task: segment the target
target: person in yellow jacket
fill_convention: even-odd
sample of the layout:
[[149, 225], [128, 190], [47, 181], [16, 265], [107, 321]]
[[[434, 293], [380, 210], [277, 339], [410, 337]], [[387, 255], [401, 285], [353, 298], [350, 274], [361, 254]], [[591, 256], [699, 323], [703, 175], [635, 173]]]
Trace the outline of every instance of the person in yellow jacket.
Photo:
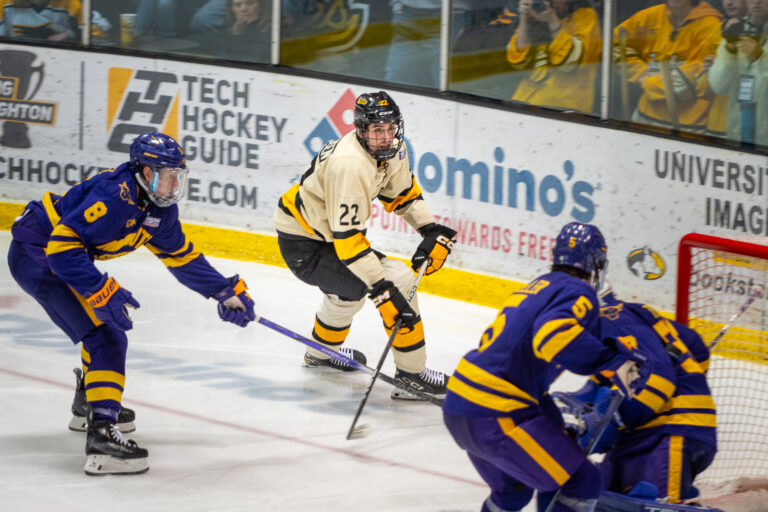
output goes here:
[[[632, 121], [647, 124], [702, 133], [706, 128], [713, 93], [705, 87], [697, 87], [701, 75], [705, 70], [704, 62], [707, 57], [714, 54], [720, 39], [720, 21], [722, 14], [706, 2], [697, 0], [667, 0], [666, 2], [640, 11], [614, 29], [613, 58], [618, 61], [625, 57], [628, 81], [642, 89], [638, 103], [632, 115]], [[665, 91], [660, 62], [669, 61], [671, 90]], [[626, 45], [621, 49], [619, 34], [626, 34]], [[670, 112], [670, 106], [674, 106], [674, 111]]]
[[520, 22], [507, 47], [507, 59], [514, 69], [527, 71], [511, 99], [533, 105], [592, 113], [595, 106], [595, 89], [597, 72], [600, 64], [602, 40], [597, 12], [576, 0], [520, 0]]

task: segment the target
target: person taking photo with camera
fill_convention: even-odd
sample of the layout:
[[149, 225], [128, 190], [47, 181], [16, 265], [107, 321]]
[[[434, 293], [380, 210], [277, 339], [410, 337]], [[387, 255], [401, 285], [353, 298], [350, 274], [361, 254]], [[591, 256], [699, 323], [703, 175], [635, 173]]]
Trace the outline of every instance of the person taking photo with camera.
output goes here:
[[715, 93], [727, 94], [726, 135], [728, 139], [751, 144], [768, 144], [768, 115], [763, 111], [768, 105], [768, 61], [766, 44], [768, 32], [768, 0], [747, 0], [747, 14], [744, 18], [730, 17], [724, 21], [722, 27], [722, 38], [708, 76], [710, 86]]
[[522, 79], [513, 96], [512, 100], [533, 105], [591, 113], [595, 105], [595, 83], [601, 55], [601, 35], [597, 13], [584, 0], [519, 0], [519, 24], [511, 39], [507, 49], [507, 59], [514, 69], [525, 72], [526, 76]]

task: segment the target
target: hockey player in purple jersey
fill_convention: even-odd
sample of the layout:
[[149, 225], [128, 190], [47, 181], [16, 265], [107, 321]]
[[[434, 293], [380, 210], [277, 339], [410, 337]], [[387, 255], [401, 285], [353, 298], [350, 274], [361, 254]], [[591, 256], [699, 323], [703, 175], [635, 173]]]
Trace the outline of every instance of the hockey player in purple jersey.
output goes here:
[[603, 280], [607, 264], [606, 244], [598, 228], [592, 225], [571, 222], [560, 231], [554, 247], [552, 271], [536, 279], [509, 297], [493, 324], [482, 335], [479, 347], [464, 356], [447, 384], [448, 391], [443, 407], [445, 424], [460, 447], [466, 451], [478, 472], [491, 488], [491, 494], [483, 503], [483, 512], [502, 512], [519, 511], [531, 500], [534, 490], [539, 490], [539, 506], [545, 506], [558, 488], [562, 488], [553, 508], [555, 512], [588, 512], [593, 510], [602, 489], [602, 479], [598, 468], [587, 459], [580, 445], [566, 433], [559, 411], [547, 394], [549, 386], [565, 369], [584, 376], [604, 372], [625, 389], [642, 387], [644, 370], [635, 362], [644, 360], [630, 348], [613, 340], [602, 341], [599, 337], [599, 307], [595, 291]]
[[124, 385], [127, 342], [126, 332], [133, 327], [127, 308], [139, 308], [139, 302], [111, 276], [101, 272], [94, 264], [94, 260], [112, 259], [129, 253], [145, 245], [161, 260], [181, 283], [207, 298], [216, 298], [221, 319], [242, 326], [255, 319], [253, 304], [244, 281], [237, 276], [227, 278], [216, 271], [186, 237], [179, 221], [177, 203], [183, 195], [187, 171], [184, 153], [176, 141], [165, 134], [150, 132], [137, 137], [130, 146], [130, 160], [114, 169], [105, 170], [74, 186], [62, 195], [47, 192], [41, 201], [31, 201], [13, 226], [8, 261], [12, 276], [25, 291], [37, 300], [51, 319], [75, 344], [81, 342], [82, 372], [76, 368], [77, 384], [70, 430], [87, 430], [85, 473], [90, 474], [119, 473], [140, 473], [148, 470], [147, 451], [132, 441], [123, 439], [121, 431], [133, 430], [134, 412], [121, 406]]
[[[669, 510], [709, 510], [674, 505], [699, 495], [693, 484], [695, 477], [710, 465], [716, 452], [716, 409], [705, 376], [709, 361], [709, 351], [697, 332], [679, 323], [664, 318], [648, 305], [618, 301], [609, 289], [602, 295], [601, 322], [603, 336], [621, 339], [635, 346], [648, 360], [652, 370], [642, 391], [621, 404], [619, 411], [622, 428], [613, 435], [613, 442], [599, 451], [608, 451], [600, 468], [604, 476], [606, 492], [599, 500], [597, 511], [642, 510], [637, 499], [627, 498], [619, 494], [627, 494], [651, 500], [661, 499]], [[594, 403], [610, 384], [598, 376], [591, 378], [588, 384], [576, 393], [554, 393], [558, 400], [575, 400], [584, 404]], [[582, 416], [577, 410], [572, 410], [575, 417]]]

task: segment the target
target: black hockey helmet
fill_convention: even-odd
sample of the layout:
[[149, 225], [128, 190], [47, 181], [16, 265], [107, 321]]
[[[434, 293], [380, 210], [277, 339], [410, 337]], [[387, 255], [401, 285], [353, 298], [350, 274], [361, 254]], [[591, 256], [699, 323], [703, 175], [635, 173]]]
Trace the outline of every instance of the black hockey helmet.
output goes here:
[[[400, 149], [404, 140], [404, 125], [400, 109], [392, 98], [384, 91], [373, 92], [361, 94], [355, 101], [354, 116], [354, 124], [359, 142], [373, 157], [380, 161], [388, 160], [394, 157]], [[395, 139], [397, 142], [390, 149], [371, 151], [364, 136], [369, 126], [378, 123], [396, 123]]]

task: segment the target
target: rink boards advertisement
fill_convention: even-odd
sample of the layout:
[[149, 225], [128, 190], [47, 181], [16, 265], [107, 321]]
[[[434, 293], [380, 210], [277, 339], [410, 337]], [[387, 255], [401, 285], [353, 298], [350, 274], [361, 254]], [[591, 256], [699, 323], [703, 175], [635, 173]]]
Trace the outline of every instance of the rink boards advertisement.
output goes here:
[[[609, 242], [610, 280], [619, 294], [673, 310], [677, 245], [684, 233], [695, 232], [725, 236], [768, 235], [768, 160], [761, 156], [554, 120], [392, 91], [403, 113], [411, 167], [437, 220], [458, 230], [458, 246], [450, 260], [451, 266], [525, 282], [548, 269], [555, 233], [572, 220], [598, 224]], [[271, 234], [271, 217], [280, 195], [299, 180], [312, 158], [325, 143], [351, 131], [354, 97], [371, 88], [315, 79], [205, 65], [0, 44], [0, 201], [23, 202], [40, 197], [45, 190], [59, 192], [105, 168], [114, 167], [127, 160], [129, 143], [137, 134], [156, 129], [174, 136], [186, 150], [191, 175], [182, 207], [182, 219]], [[417, 233], [375, 201], [368, 234], [375, 248], [408, 257], [419, 241]]]

